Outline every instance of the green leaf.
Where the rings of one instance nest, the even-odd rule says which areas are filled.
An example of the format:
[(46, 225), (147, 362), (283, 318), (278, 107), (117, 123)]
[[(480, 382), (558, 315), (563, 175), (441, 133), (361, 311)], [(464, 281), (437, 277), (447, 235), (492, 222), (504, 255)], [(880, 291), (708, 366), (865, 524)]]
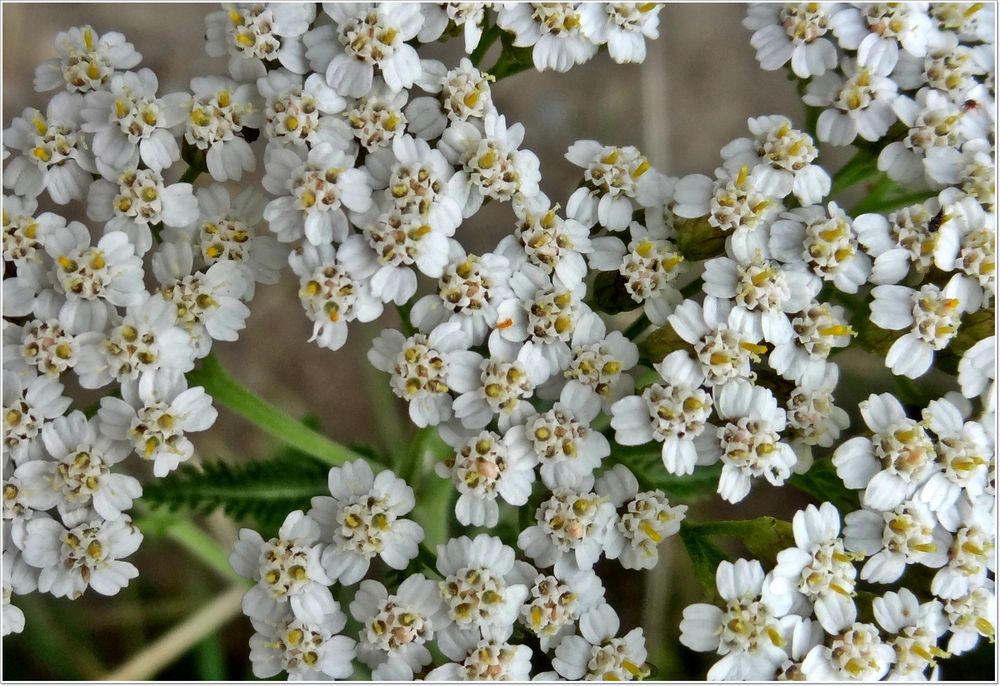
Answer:
[(660, 470), (663, 472), (648, 479), (651, 485), (667, 494), (671, 503), (688, 503), (699, 499), (706, 495), (717, 491), (721, 469), (720, 462), (714, 465), (696, 468), (691, 475), (679, 476), (667, 473), (660, 462)]
[(715, 576), (719, 563), (729, 558), (717, 545), (712, 542), (708, 536), (695, 525), (691, 525), (685, 521), (681, 523), (680, 536), (693, 566), (695, 575), (702, 586), (705, 597), (712, 602), (716, 597), (716, 589)]
[(859, 509), (858, 493), (846, 488), (837, 473), (831, 459), (816, 460), (808, 471), (804, 474), (794, 474), (786, 483), (812, 496), (820, 503), (828, 501), (835, 505), (840, 512), (847, 513)]

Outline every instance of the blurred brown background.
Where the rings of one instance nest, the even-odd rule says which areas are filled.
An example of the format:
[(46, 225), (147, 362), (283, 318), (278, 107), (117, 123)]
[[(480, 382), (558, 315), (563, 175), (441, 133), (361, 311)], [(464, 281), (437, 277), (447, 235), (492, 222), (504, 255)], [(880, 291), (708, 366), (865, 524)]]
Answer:
[[(780, 112), (802, 124), (802, 106), (784, 72), (761, 72), (741, 22), (746, 10), (742, 4), (669, 4), (660, 13), (660, 39), (647, 44), (648, 56), (644, 65), (616, 65), (604, 54), (566, 74), (526, 72), (495, 85), (494, 101), (509, 122), (523, 122), (527, 131), (523, 146), (539, 154), (543, 175), (542, 188), (554, 202), (564, 203), (579, 179), (579, 171), (562, 157), (573, 141), (590, 137), (607, 144), (636, 145), (660, 171), (677, 176), (695, 172), (711, 175), (723, 144), (746, 133), (747, 117)], [(295, 277), (288, 271), (280, 285), (258, 287), (248, 325), (238, 343), (215, 346), (217, 357), (239, 380), (295, 417), (316, 414), (324, 429), (336, 441), (373, 443), (389, 450), (399, 438), (399, 409), (381, 376), (364, 360), (370, 339), (383, 327), (397, 324), (393, 311), (371, 325), (352, 324), (348, 345), (334, 353), (309, 344), (310, 325), (300, 310)], [(225, 583), (166, 540), (149, 540), (132, 560), (142, 572), (127, 590), (109, 600), (90, 593), (75, 603), (36, 595), (15, 600), (29, 618), (25, 635), (5, 638), (4, 675), (11, 679), (98, 679), (151, 643), (225, 588)], [(28, 105), (43, 108), (50, 95), (32, 92), (34, 66), (52, 56), (55, 33), (87, 22), (99, 32), (123, 31), (159, 77), (160, 94), (186, 89), (192, 76), (225, 72), (225, 59), (207, 57), (203, 45), (204, 15), (218, 9), (218, 4), (3, 4), (3, 110), (5, 126)], [(606, 566), (609, 598), (622, 616), (624, 629), (642, 625), (660, 679), (702, 678), (707, 662), (677, 644), (680, 610), (701, 598), (676, 536), (662, 548), (661, 565), (652, 573), (614, 573), (615, 565)], [(246, 642), (251, 630), (247, 621), (238, 615), (212, 636), (149, 678), (192, 679), (251, 679)], [(275, 449), (276, 442), (223, 408), (215, 428), (195, 439), (201, 457), (246, 460), (264, 457)], [(461, 227), (459, 237), (471, 251), (490, 250), (514, 225), (511, 210), (492, 205)], [(756, 484), (754, 497), (741, 506), (740, 518), (770, 513), (791, 495)], [(237, 533), (233, 524), (219, 514), (199, 520), (226, 549)], [(455, 65), (461, 55), (461, 40), (428, 47), (427, 54)], [(702, 517), (728, 518), (714, 497)], [(851, 395), (868, 394), (863, 385)]]

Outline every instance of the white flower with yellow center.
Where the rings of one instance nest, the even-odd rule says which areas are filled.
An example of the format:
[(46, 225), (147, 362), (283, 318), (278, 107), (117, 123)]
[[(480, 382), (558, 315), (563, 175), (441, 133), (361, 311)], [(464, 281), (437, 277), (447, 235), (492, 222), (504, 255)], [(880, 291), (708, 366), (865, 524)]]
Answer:
[(946, 649), (954, 655), (960, 655), (974, 648), (979, 642), (981, 637), (994, 642), (996, 636), (997, 616), (997, 604), (994, 581), (987, 579), (982, 586), (972, 589), (966, 594), (958, 598), (946, 601), (944, 607), (949, 623), (948, 629), (952, 634)]
[(619, 331), (612, 331), (605, 336), (591, 340), (583, 339), (576, 345), (572, 346), (572, 358), (568, 367), (562, 374), (562, 379), (554, 376), (552, 384), (547, 384), (540, 391), (541, 397), (547, 398), (555, 394), (551, 391), (559, 389), (563, 379), (577, 382), (600, 399), (604, 412), (610, 415), (613, 404), (634, 390), (634, 382), (632, 376), (626, 372), (634, 367), (638, 362), (638, 347)]
[(18, 154), (7, 161), (3, 176), (3, 186), (12, 190), (18, 196), (34, 198), (45, 190), (55, 204), (64, 205), (72, 200), (83, 198), (91, 181), (91, 174), (97, 171), (92, 153), (81, 128), (84, 97), (78, 94), (59, 93), (50, 100), (44, 113), (32, 108), (25, 109), (22, 116), (14, 118), (10, 128), (3, 130), (3, 143), (6, 150)]
[(11, 325), (4, 328), (5, 339), (9, 334), (13, 339), (9, 344), (5, 340), (3, 355), (4, 371), (20, 375), (32, 375), (32, 370), (51, 378), (55, 378), (75, 366), (78, 359), (79, 345), (75, 336), (69, 333), (55, 319), (44, 321), (38, 319), (27, 322), (22, 328)]
[(87, 198), (87, 215), (92, 221), (104, 223), (105, 234), (115, 231), (124, 232), (135, 247), (136, 255), (144, 255), (153, 245), (152, 227), (158, 225), (177, 228), (186, 226), (194, 222), (198, 215), (198, 204), (191, 185), (186, 183), (165, 184), (161, 173), (152, 169), (137, 169), (133, 167), (124, 170), (118, 175), (114, 183), (103, 178), (91, 183)]
[(876, 620), (886, 631), (894, 635), (886, 641), (895, 651), (895, 660), (888, 678), (894, 680), (922, 680), (926, 678), (925, 670), (936, 666), (937, 660), (951, 655), (938, 647), (938, 641), (948, 628), (941, 602), (936, 599), (921, 604), (914, 594), (906, 587), (897, 592), (887, 592), (883, 596), (875, 598), (872, 604)]
[(963, 40), (981, 40), (987, 42), (991, 41), (995, 33), (993, 29), (995, 22), (995, 8), (988, 4), (949, 2), (935, 2), (930, 5), (929, 12), (933, 25), (937, 30), (954, 32)]
[(344, 97), (361, 97), (370, 89), (377, 70), (391, 91), (398, 92), (413, 85), (422, 72), (419, 56), (409, 42), (423, 29), (424, 17), (419, 4), (406, 2), (340, 3), (323, 3), (323, 11), (332, 18), (336, 26), (334, 31), (327, 31), (322, 35), (332, 34), (342, 47), (338, 50), (306, 39), (307, 54), (315, 71), (324, 72), (329, 85)]
[(36, 440), (45, 422), (63, 415), (72, 401), (63, 395), (64, 386), (56, 378), (45, 375), (41, 376), (21, 377), (13, 373), (5, 373), (2, 384), (3, 402), (3, 443), (6, 455), (19, 465), (29, 460), (41, 458), (40, 442)]
[(791, 596), (773, 594), (770, 576), (766, 577), (759, 561), (740, 559), (733, 563), (721, 561), (715, 575), (718, 594), (725, 607), (701, 603), (684, 608), (680, 639), (681, 644), (699, 652), (714, 651), (723, 657), (709, 670), (708, 680), (765, 680), (773, 678), (778, 667), (787, 657), (784, 649), (801, 617), (788, 613), (792, 600)]
[(781, 199), (793, 193), (802, 206), (819, 203), (829, 192), (831, 180), (827, 172), (821, 167), (813, 163), (818, 153), (811, 136), (793, 128), (788, 118), (778, 115), (750, 118), (747, 122), (753, 138), (737, 138), (721, 149), (724, 167), (732, 174), (737, 174), (744, 165), (750, 169), (750, 183), (763, 194)]
[(579, 622), (581, 636), (568, 636), (558, 644), (552, 664), (558, 674), (568, 680), (626, 681), (646, 679), (650, 672), (650, 667), (646, 663), (647, 652), (642, 628), (635, 628), (619, 638), (620, 621), (610, 605), (604, 603), (582, 614)]
[(409, 96), (408, 91), (392, 92), (380, 78), (376, 78), (370, 90), (356, 100), (351, 108), (344, 112), (345, 119), (358, 143), (369, 152), (391, 145), (392, 141), (408, 129), (409, 123), (404, 111)]
[(618, 464), (602, 474), (596, 481), (595, 492), (608, 498), (618, 510), (618, 518), (609, 531), (606, 549), (609, 559), (617, 559), (625, 569), (653, 569), (659, 561), (659, 545), (668, 537), (677, 533), (688, 509), (686, 505), (671, 506), (665, 494), (659, 489), (640, 492), (637, 479), (624, 465)]
[(138, 166), (140, 159), (149, 169), (160, 171), (168, 167), (180, 157), (180, 150), (175, 136), (176, 130), (183, 123), (188, 112), (186, 107), (191, 95), (180, 92), (157, 97), (158, 79), (150, 69), (142, 69), (137, 72), (116, 73), (111, 79), (108, 90), (96, 90), (85, 97), (81, 114), (84, 120), (81, 130), (94, 134), (93, 145), (98, 170), (107, 179), (116, 179), (125, 168)]
[(579, 10), (582, 33), (597, 45), (607, 45), (609, 57), (617, 63), (642, 63), (646, 56), (645, 39), (655, 39), (659, 37), (659, 15), (662, 5), (657, 3), (582, 3)]
[(799, 457), (793, 471), (803, 474), (812, 465), (812, 446), (831, 447), (842, 431), (850, 426), (850, 419), (846, 411), (835, 405), (834, 393), (839, 379), (839, 367), (834, 364), (823, 364), (813, 367), (797, 381), (795, 386), (789, 393), (786, 403), (787, 430), (795, 450)]
[(355, 167), (355, 158), (324, 143), (307, 151), (299, 148), (271, 148), (265, 163), (266, 172), (263, 181), (264, 188), (277, 197), (268, 203), (262, 214), (280, 242), (291, 242), (304, 237), (313, 245), (344, 241), (348, 237), (349, 225), (345, 209), (354, 212), (364, 212), (372, 208), (371, 187), (364, 173)]
[(932, 365), (935, 351), (946, 348), (958, 331), (962, 314), (968, 309), (959, 296), (963, 286), (960, 275), (954, 275), (943, 289), (931, 284), (925, 284), (919, 290), (897, 285), (883, 285), (873, 288), (870, 320), (880, 328), (888, 330), (910, 329), (894, 342), (887, 352), (886, 365), (895, 374), (915, 378), (924, 374)]
[(885, 676), (895, 659), (895, 652), (892, 646), (883, 642), (875, 625), (855, 622), (843, 632), (836, 635), (829, 645), (817, 645), (811, 649), (802, 662), (801, 672), (808, 680), (831, 681), (855, 680), (860, 681), (876, 681)]
[(533, 197), (521, 199), (512, 204), (518, 220), (512, 235), (505, 236), (497, 246), (497, 252), (506, 256), (512, 266), (512, 271), (517, 272), (521, 264), (528, 263), (541, 269), (547, 274), (556, 276), (563, 284), (572, 284), (586, 279), (587, 265), (583, 256), (592, 252), (592, 244), (587, 227), (575, 220), (558, 216), (559, 204), (552, 205), (545, 194), (541, 193)]
[(254, 675), (258, 678), (264, 679), (275, 676), (284, 670), (290, 678), (307, 680), (348, 679), (353, 672), (353, 661), (356, 657), (355, 640), (338, 634), (344, 629), (347, 620), (338, 603), (334, 602), (334, 610), (326, 614), (321, 622), (304, 622), (289, 613), (275, 623), (253, 621), (256, 632), (250, 639), (250, 659)]
[(581, 8), (582, 2), (556, 2), (552, 3), (502, 3), (497, 16), (497, 25), (514, 36), (513, 45), (517, 47), (532, 47), (532, 58), (537, 71), (552, 70), (565, 73), (575, 64), (583, 64), (596, 54), (598, 46), (584, 34)]
[(601, 410), (601, 399), (577, 381), (569, 381), (563, 388), (559, 399), (550, 410), (527, 418), (524, 424), (512, 427), (504, 437), (511, 453), (530, 457), (531, 461), (540, 461), (540, 476), (547, 488), (571, 488), (593, 472), (610, 453), (610, 445), (605, 436), (589, 427)]
[(495, 527), (499, 518), (498, 498), (514, 506), (523, 506), (530, 496), (537, 458), (534, 454), (513, 450), (501, 436), (491, 431), (468, 432), (442, 428), (442, 437), (455, 452), (434, 467), (438, 476), (452, 480), (459, 494), (455, 507), (456, 518), (464, 525)]
[(323, 531), (322, 540), (333, 540), (322, 552), (322, 564), (330, 578), (345, 585), (354, 584), (365, 575), (373, 557), (378, 556), (392, 569), (404, 569), (417, 554), (418, 546), (424, 537), (422, 526), (404, 517), (414, 506), (413, 490), (387, 469), (376, 475), (362, 459), (330, 469), (328, 481), (331, 496), (314, 497), (309, 515), (319, 523)]
[(256, 160), (253, 152), (243, 134), (245, 128), (256, 129), (261, 127), (261, 108), (258, 102), (259, 96), (254, 84), (239, 84), (228, 79), (216, 76), (192, 78), (191, 87), (193, 93), (185, 133), (186, 143), (204, 153), (207, 169), (215, 181), (240, 180), (244, 172), (253, 172), (256, 168)]
[(153, 463), (153, 474), (161, 478), (192, 457), (195, 448), (186, 434), (206, 430), (214, 424), (218, 413), (212, 405), (212, 399), (201, 386), (189, 388), (183, 375), (171, 377), (158, 377), (155, 383), (127, 383), (122, 385), (122, 398), (107, 396), (101, 399), (98, 415), (101, 432), (114, 440), (130, 442), (138, 456)]
[(372, 321), (381, 315), (383, 308), (381, 300), (371, 294), (368, 283), (351, 275), (331, 244), (316, 246), (307, 243), (299, 246), (289, 256), (289, 263), (300, 281), (299, 298), (307, 316), (313, 323), (313, 332), (310, 342), (315, 340), (320, 347), (337, 350), (345, 344), (348, 332), (348, 322), (356, 320), (363, 322)]
[(677, 216), (691, 219), (706, 217), (711, 226), (726, 234), (767, 228), (770, 224), (785, 208), (780, 199), (760, 191), (757, 183), (750, 180), (750, 166), (744, 165), (733, 175), (723, 167), (716, 170), (714, 180), (702, 174), (694, 174), (683, 177), (677, 182), (674, 191), (675, 204), (673, 211)]
[[(459, 662), (445, 664), (430, 671), (425, 679), (429, 681), (443, 680), (452, 681), (528, 681), (531, 677), (531, 661), (532, 651), (529, 646), (509, 643), (510, 626), (506, 631), (493, 629), (485, 632), (483, 639), (476, 634), (465, 635), (456, 641), (452, 653)], [(439, 637), (439, 642), (446, 639)]]
[(82, 388), (100, 388), (114, 381), (121, 382), (164, 374), (185, 373), (193, 368), (195, 351), (190, 334), (178, 325), (177, 306), (156, 293), (148, 297), (143, 304), (127, 308), (125, 316), (105, 333), (90, 332), (77, 336), (80, 347), (79, 360), (75, 368)]
[(321, 624), (327, 615), (339, 609), (328, 587), (332, 582), (325, 573), (320, 563), (320, 555), (323, 547), (320, 543), (320, 525), (299, 509), (288, 514), (278, 532), (278, 536), (265, 541), (257, 532), (250, 529), (242, 528), (229, 558), (230, 564), (237, 573), (256, 583), (243, 597), (243, 612), (251, 619), (267, 623), (277, 623), (290, 610), (297, 620), (311, 624)]
[(857, 571), (853, 564), (855, 556), (845, 551), (843, 539), (839, 537), (841, 525), (839, 512), (830, 502), (824, 502), (818, 509), (813, 504), (795, 513), (792, 524), (796, 547), (783, 550), (777, 555), (777, 565), (773, 572), (772, 590), (776, 595), (792, 597), (796, 606), (807, 602), (809, 611), (802, 613), (807, 615), (814, 611), (823, 629), (833, 636), (855, 622), (857, 611), (854, 600)]
[(873, 433), (871, 437), (857, 436), (841, 444), (834, 453), (833, 462), (839, 476), (848, 488), (865, 489), (862, 499), (863, 506), (879, 510), (892, 510), (908, 498), (939, 468), (933, 443), (921, 424), (908, 418), (899, 400), (887, 393), (878, 395), (872, 394), (858, 406), (866, 424)]
[(553, 646), (557, 646), (565, 636), (573, 634), (579, 617), (604, 600), (605, 590), (599, 577), (591, 571), (570, 570), (562, 576), (538, 573), (530, 582), (529, 595), (522, 606), (520, 613), (520, 623), (538, 637), (542, 649), (546, 651)]
[(799, 207), (783, 214), (770, 227), (769, 249), (772, 255), (781, 262), (804, 266), (824, 281), (832, 282), (837, 289), (846, 293), (856, 293), (859, 287), (867, 282), (871, 269), (871, 259), (859, 248), (850, 217), (834, 202), (829, 202), (825, 210), (820, 206)]
[(457, 67), (449, 70), (440, 62), (423, 61), (426, 74), (421, 86), (435, 97), (428, 96), (413, 98), (405, 109), (408, 130), (415, 136), (429, 141), (438, 138), (452, 121), (482, 120), (490, 110), (495, 109), (492, 99), (490, 84), (495, 78), (477, 69), (468, 58), (463, 57)]
[(531, 197), (539, 193), (540, 170), (538, 158), (532, 151), (519, 149), (524, 137), (524, 127), (519, 123), (507, 126), (505, 117), (493, 110), (486, 114), (481, 127), (466, 121), (452, 122), (442, 135), (437, 147), (449, 162), (460, 169), (450, 181), (453, 196), (462, 207), (462, 217), (470, 217), (478, 211), (486, 197), (505, 202), (510, 201), (519, 196)]
[(960, 151), (950, 146), (933, 148), (927, 152), (927, 175), (939, 186), (958, 186), (963, 194), (975, 198), (987, 212), (995, 213), (996, 185), (996, 168), (993, 162), (992, 148), (987, 140), (973, 139), (963, 144)]
[(942, 599), (954, 599), (964, 596), (972, 589), (983, 585), (987, 578), (987, 573), (996, 571), (996, 544), (995, 500), (990, 495), (981, 495), (973, 499), (963, 497), (957, 507), (958, 520), (953, 542), (948, 552), (948, 563), (935, 574), (931, 584), (931, 593)]
[(755, 379), (756, 375), (751, 370), (751, 362), (760, 362), (768, 347), (759, 343), (763, 333), (753, 333), (752, 321), (725, 299), (706, 296), (703, 305), (689, 299), (681, 303), (668, 318), (669, 323), (678, 336), (694, 347), (695, 359), (699, 364), (707, 386), (717, 386), (735, 378)]
[(608, 531), (616, 517), (615, 506), (605, 497), (599, 496), (592, 491), (593, 477), (581, 479), (574, 489), (555, 489), (549, 498), (540, 504), (535, 513), (536, 524), (526, 528), (519, 534), (517, 545), (539, 568), (553, 567), (557, 575), (574, 568), (585, 570), (592, 569), (602, 555), (608, 539)]
[(803, 79), (819, 76), (836, 67), (836, 47), (830, 37), (832, 15), (842, 6), (838, 3), (787, 3), (781, 4), (755, 3), (749, 7), (742, 26), (755, 32), (750, 40), (762, 69), (770, 71), (777, 70), (789, 63), (794, 74)]
[(474, 642), (495, 632), (501, 633), (508, 632), (513, 628), (521, 606), (528, 594), (527, 586), (518, 582), (519, 570), (515, 569), (515, 551), (496, 537), (481, 533), (472, 539), (465, 536), (454, 538), (437, 547), (437, 569), (443, 579), (437, 584), (452, 623), (436, 638), (442, 652), (454, 661), (466, 657), (469, 640)]
[(653, 383), (645, 388), (640, 395), (630, 395), (614, 403), (611, 408), (611, 425), (615, 430), (615, 441), (622, 445), (640, 445), (653, 440), (662, 443), (662, 457), (665, 468), (671, 473), (681, 475), (693, 473), (695, 465), (700, 463), (696, 442), (710, 425), (706, 423), (712, 411), (711, 396), (701, 388), (705, 378), (698, 364), (693, 361), (684, 350), (673, 352), (653, 367), (664, 381)]
[(860, 579), (876, 583), (892, 583), (901, 577), (908, 564), (917, 564), (934, 569), (944, 566), (947, 562), (952, 538), (938, 523), (932, 512), (920, 500), (908, 500), (893, 509), (876, 511), (870, 509), (858, 510), (845, 516), (844, 540), (847, 550), (870, 556), (861, 571)]
[(339, 114), (347, 107), (346, 101), (328, 86), (319, 74), (311, 74), (303, 81), (303, 76), (281, 69), (272, 71), (257, 80), (257, 88), (265, 100), (263, 132), (269, 145), (282, 145), (300, 147), (314, 147), (326, 142), (334, 147), (352, 153), (353, 134), (347, 123)]
[(466, 429), (479, 429), (486, 427), (496, 416), (501, 430), (505, 431), (511, 426), (521, 422), (534, 411), (529, 399), (534, 395), (536, 388), (550, 377), (551, 373), (549, 364), (541, 350), (534, 343), (529, 341), (521, 346), (516, 355), (494, 354), (487, 358), (479, 357), (479, 364), (473, 364), (470, 356), (468, 363), (456, 364), (450, 386), (458, 395), (453, 405), (455, 415)]
[(373, 668), (395, 659), (401, 660), (412, 670), (418, 671), (433, 660), (426, 644), (433, 639), (435, 632), (445, 628), (451, 621), (436, 583), (418, 573), (403, 580), (394, 594), (390, 594), (382, 584), (373, 580), (363, 580), (350, 606), (351, 615), (362, 624), (357, 647), (358, 658), (365, 664)]
[(704, 440), (695, 443), (699, 464), (710, 464), (720, 459), (723, 464), (718, 490), (723, 499), (733, 503), (741, 501), (749, 493), (753, 477), (764, 476), (773, 486), (781, 486), (790, 475), (798, 459), (791, 446), (781, 441), (779, 435), (786, 428), (786, 414), (784, 409), (778, 407), (776, 400), (768, 388), (753, 385), (744, 379), (737, 379), (715, 388), (715, 409), (721, 425), (714, 429), (715, 440), (710, 440), (711, 432), (706, 430)]
[(931, 25), (931, 21), (927, 11), (929, 3), (918, 2), (914, 3), (869, 3), (856, 7), (847, 6), (832, 16), (831, 24), (841, 48), (848, 50), (857, 50), (859, 59), (889, 74), (898, 60), (900, 48), (916, 58), (926, 54)]
[(871, 65), (863, 61), (844, 58), (841, 65), (844, 75), (840, 76), (834, 71), (830, 71), (811, 81), (802, 99), (807, 105), (825, 108), (819, 115), (816, 125), (817, 137), (820, 141), (840, 146), (850, 145), (858, 136), (867, 141), (874, 142), (884, 137), (897, 118), (893, 109), (898, 87), (896, 82), (889, 76), (891, 69), (884, 62), (879, 65)]
[(979, 498), (986, 490), (990, 464), (995, 451), (994, 440), (983, 423), (976, 421), (965, 421), (959, 408), (947, 399), (938, 399), (930, 402), (922, 412), (923, 424), (936, 435), (935, 448), (936, 460), (939, 467), (921, 486), (919, 496), (934, 511), (945, 526), (953, 530), (961, 519), (956, 507), (962, 494), (973, 500)]
[(573, 164), (584, 169), (583, 176), (583, 185), (570, 196), (567, 206), (567, 215), (589, 227), (597, 223), (611, 231), (621, 231), (629, 226), (634, 210), (638, 207), (649, 207), (655, 203), (662, 177), (650, 167), (648, 160), (633, 146), (620, 147), (605, 146), (594, 140), (578, 140), (570, 146), (565, 156)]
[(444, 8), (448, 18), (457, 27), (462, 27), (465, 53), (471, 54), (478, 45), (482, 35), (485, 13), (495, 4), (491, 2), (446, 2)]
[(800, 380), (809, 373), (816, 373), (815, 369), (822, 366), (834, 348), (843, 348), (849, 345), (855, 333), (842, 306), (814, 301), (791, 319), (794, 335), (792, 339), (774, 345), (773, 350), (768, 359), (768, 365), (785, 378), (794, 381)]
[(407, 338), (398, 330), (386, 329), (374, 340), (367, 356), (374, 367), (391, 375), (390, 386), (395, 394), (408, 402), (410, 419), (419, 427), (434, 426), (451, 418), (453, 401), (449, 384), (449, 362), (452, 357), (476, 355), (468, 351), (472, 341), (457, 323), (447, 322), (434, 328), (429, 334), (417, 333)]
[(44, 253), (44, 244), (47, 237), (55, 228), (67, 225), (64, 217), (48, 212), (37, 214), (37, 201), (33, 198), (26, 198), (4, 195), (2, 206), (2, 247), (4, 263), (11, 262), (18, 266), (30, 262), (40, 262)]
[(497, 305), (514, 296), (509, 285), (511, 274), (510, 264), (506, 258), (495, 253), (467, 254), (456, 240), (450, 243), (449, 261), (438, 280), (437, 292), (423, 296), (414, 303), (410, 313), (411, 322), (420, 331), (428, 333), (435, 327), (447, 321), (457, 323), (470, 339), (472, 345), (481, 345), (498, 321)]
[(315, 19), (316, 7), (308, 3), (276, 3), (240, 3), (226, 4), (222, 11), (209, 13), (205, 18), (206, 38), (206, 52), (212, 57), (229, 56), (229, 73), (237, 81), (253, 81), (266, 75), (265, 62), (277, 62), (290, 71), (301, 74), (308, 70), (301, 38)]
[(89, 588), (102, 595), (115, 595), (138, 575), (138, 570), (131, 564), (119, 559), (135, 553), (144, 537), (133, 525), (129, 517), (124, 517), (113, 520), (97, 519), (68, 528), (58, 521), (47, 517), (36, 517), (25, 525), (22, 557), (26, 563), (41, 570), (38, 579), (38, 591), (58, 597), (78, 598)]
[(62, 88), (77, 92), (103, 91), (114, 74), (138, 66), (142, 58), (121, 32), (110, 32), (100, 35), (88, 24), (57, 33), (54, 44), (59, 57), (45, 61), (36, 68), (33, 87), (39, 92)]

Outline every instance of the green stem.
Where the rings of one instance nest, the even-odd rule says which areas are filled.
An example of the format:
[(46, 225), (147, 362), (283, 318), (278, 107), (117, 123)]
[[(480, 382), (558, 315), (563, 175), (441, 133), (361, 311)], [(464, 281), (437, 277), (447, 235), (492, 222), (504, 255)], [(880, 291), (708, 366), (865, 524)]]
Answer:
[(860, 150), (833, 176), (829, 196), (833, 197), (844, 190), (879, 173), (877, 166), (877, 158), (872, 156), (867, 150)]
[(874, 193), (860, 201), (851, 211), (852, 216), (857, 216), (861, 214), (877, 212), (884, 213), (914, 204), (921, 203), (928, 199), (937, 195), (937, 191), (928, 191), (924, 190), (885, 197), (884, 193)]
[(219, 403), (227, 407), (286, 444), (313, 456), (332, 466), (339, 466), (348, 461), (367, 458), (331, 440), (297, 420), (290, 417), (279, 409), (240, 384), (225, 372), (213, 354), (203, 359), (199, 368), (187, 374), (190, 385), (200, 385)]
[(470, 60), (475, 67), (479, 68), (485, 56), (489, 49), (500, 35), (502, 31), (498, 26), (492, 25), (483, 30), (479, 43), (476, 48), (470, 55)]
[(187, 170), (183, 173), (178, 182), (185, 183), (193, 183), (203, 171), (193, 166), (189, 166)]
[(141, 502), (137, 504), (136, 511), (142, 515), (135, 523), (140, 530), (155, 535), (163, 535), (175, 542), (207, 567), (215, 571), (228, 581), (243, 583), (250, 583), (235, 572), (229, 563), (228, 556), (219, 542), (189, 520), (160, 510), (152, 511)]
[(643, 313), (630, 325), (622, 333), (630, 340), (634, 340), (641, 335), (647, 330), (651, 323), (649, 319), (645, 313)]

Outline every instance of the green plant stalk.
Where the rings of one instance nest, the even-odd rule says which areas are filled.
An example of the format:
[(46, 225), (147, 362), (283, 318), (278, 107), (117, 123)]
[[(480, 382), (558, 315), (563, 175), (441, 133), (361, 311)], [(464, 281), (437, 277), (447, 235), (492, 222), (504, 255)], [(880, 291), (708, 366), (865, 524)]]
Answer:
[(348, 461), (367, 458), (331, 440), (289, 416), (239, 383), (225, 372), (214, 355), (210, 355), (202, 360), (201, 366), (188, 374), (189, 384), (203, 386), (208, 394), (217, 402), (227, 407), (279, 440), (332, 466), (339, 466)]
[(187, 170), (183, 173), (178, 182), (185, 183), (193, 183), (203, 171), (193, 166), (189, 166)]
[(833, 175), (829, 196), (834, 196), (846, 189), (879, 173), (877, 166), (877, 159), (865, 150), (860, 150), (839, 170)]
[(477, 69), (480, 68), (482, 61), (489, 49), (500, 35), (502, 30), (498, 26), (492, 25), (486, 27), (475, 50), (470, 55), (470, 61)]
[(195, 558), (224, 578), (237, 583), (249, 584), (250, 582), (237, 574), (229, 563), (228, 557), (218, 542), (189, 520), (177, 518), (166, 530), (165, 535), (186, 550)]

